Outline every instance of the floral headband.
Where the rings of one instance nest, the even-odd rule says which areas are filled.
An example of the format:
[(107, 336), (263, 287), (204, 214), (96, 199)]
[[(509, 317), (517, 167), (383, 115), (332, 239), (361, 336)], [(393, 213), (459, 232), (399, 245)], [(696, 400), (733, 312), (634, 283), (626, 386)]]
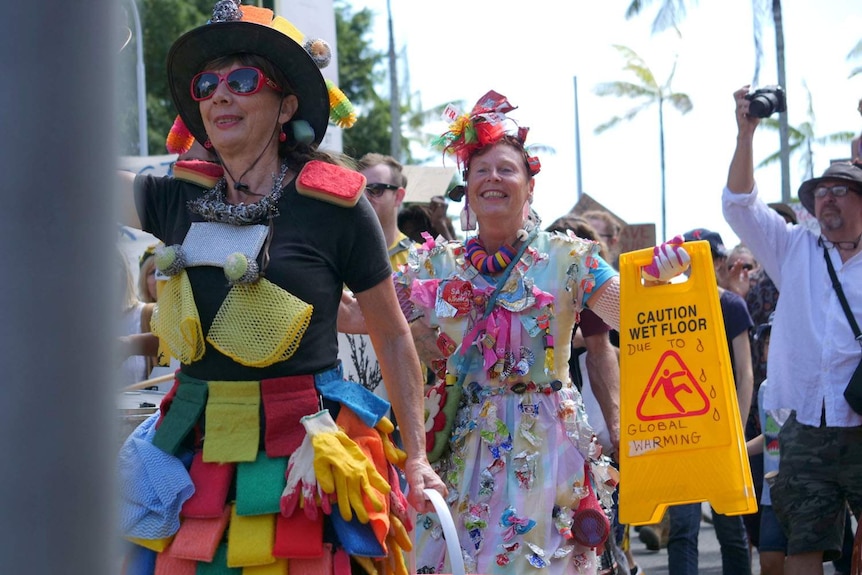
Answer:
[[(463, 171), (473, 154), (480, 149), (497, 143), (507, 136), (513, 137), (523, 148), (529, 128), (519, 126), (515, 134), (507, 133), (505, 129), (506, 120), (513, 121), (505, 115), (516, 108), (510, 103), (506, 97), (492, 90), (480, 98), (469, 114), (462, 113), (450, 103), (442, 115), (451, 122), (447, 131), (433, 141), (432, 145), (455, 157), (459, 166)], [(534, 176), (539, 173), (541, 166), (538, 157), (529, 155), (525, 148), (525, 155), (530, 175)]]

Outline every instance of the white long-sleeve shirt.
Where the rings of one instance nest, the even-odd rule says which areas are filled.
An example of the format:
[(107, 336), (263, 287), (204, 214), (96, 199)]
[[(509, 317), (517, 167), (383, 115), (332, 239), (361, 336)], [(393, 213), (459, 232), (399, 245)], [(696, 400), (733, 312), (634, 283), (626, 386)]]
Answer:
[[(855, 413), (843, 397), (843, 391), (862, 357), (862, 352), (833, 287), (817, 236), (804, 227), (786, 224), (782, 217), (759, 200), (756, 187), (750, 194), (735, 194), (725, 187), (722, 198), (724, 217), (738, 236), (749, 248), (775, 283), (780, 293), (771, 330), (767, 371), (770, 384), (765, 396), (765, 409), (770, 410), (788, 408), (796, 411), (798, 422), (819, 427), (824, 405), (827, 426), (846, 427), (862, 425), (862, 415)], [(827, 250), (854, 316), (862, 325), (862, 252), (843, 263), (836, 249)]]

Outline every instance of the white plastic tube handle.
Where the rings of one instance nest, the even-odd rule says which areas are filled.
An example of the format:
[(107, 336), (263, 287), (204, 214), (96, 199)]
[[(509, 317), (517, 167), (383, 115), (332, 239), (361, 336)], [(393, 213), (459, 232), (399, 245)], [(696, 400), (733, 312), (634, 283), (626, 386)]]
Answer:
[(426, 497), (432, 502), (442, 527), (447, 547), (447, 552), (449, 559), (452, 575), (466, 575), (461, 549), (455, 525), (448, 506), (442, 496), (436, 491), (426, 488), (424, 491)]

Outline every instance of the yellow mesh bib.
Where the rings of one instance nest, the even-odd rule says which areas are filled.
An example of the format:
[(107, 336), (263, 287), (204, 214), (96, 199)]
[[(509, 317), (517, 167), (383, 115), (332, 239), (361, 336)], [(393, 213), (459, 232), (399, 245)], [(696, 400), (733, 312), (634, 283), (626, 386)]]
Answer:
[(192, 291), (186, 272), (182, 271), (168, 280), (163, 289), (151, 320), (151, 331), (159, 337), (167, 346), (172, 356), (178, 358), (183, 364), (189, 364), (202, 358), (205, 350), (205, 346), (200, 319), (196, 308)]
[(232, 287), (216, 316), (207, 335), (207, 341), (222, 353), (243, 365), (254, 367), (265, 367), (290, 358), (296, 350), (309, 324), (314, 307), (263, 278), (253, 284), (239, 284)]

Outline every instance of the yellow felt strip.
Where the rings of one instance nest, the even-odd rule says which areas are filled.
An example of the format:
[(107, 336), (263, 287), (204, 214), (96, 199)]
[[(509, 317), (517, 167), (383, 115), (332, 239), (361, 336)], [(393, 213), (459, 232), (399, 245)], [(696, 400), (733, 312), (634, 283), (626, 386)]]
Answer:
[(227, 567), (238, 567), (268, 565), (276, 561), (272, 554), (275, 535), (275, 514), (252, 516), (241, 516), (237, 514), (235, 506), (231, 509), (231, 518), (228, 536)]
[(137, 545), (160, 553), (166, 549), (173, 540), (173, 536), (157, 539), (144, 539), (132, 537), (127, 537), (127, 540)]
[(253, 461), (257, 458), (260, 433), (260, 382), (221, 382), (215, 381), (208, 384), (209, 392), (205, 415), (206, 419), (206, 437), (204, 442), (203, 461), (222, 463), (226, 462)]

